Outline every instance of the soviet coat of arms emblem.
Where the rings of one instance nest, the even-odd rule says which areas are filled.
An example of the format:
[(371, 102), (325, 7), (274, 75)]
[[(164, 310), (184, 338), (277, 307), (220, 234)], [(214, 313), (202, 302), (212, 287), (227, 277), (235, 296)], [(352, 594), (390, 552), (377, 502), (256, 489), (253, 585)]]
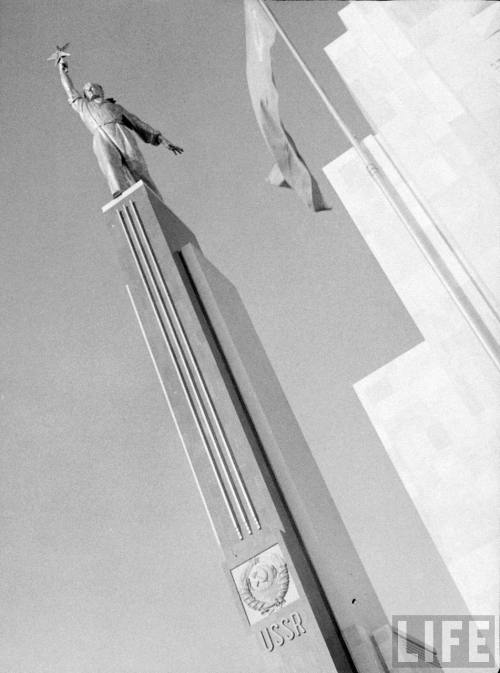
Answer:
[(253, 623), (275, 612), (285, 604), (297, 599), (298, 595), (294, 582), (290, 576), (287, 564), (278, 545), (274, 546), (249, 560), (244, 564), (232, 571), (233, 576), (242, 602), (250, 622)]

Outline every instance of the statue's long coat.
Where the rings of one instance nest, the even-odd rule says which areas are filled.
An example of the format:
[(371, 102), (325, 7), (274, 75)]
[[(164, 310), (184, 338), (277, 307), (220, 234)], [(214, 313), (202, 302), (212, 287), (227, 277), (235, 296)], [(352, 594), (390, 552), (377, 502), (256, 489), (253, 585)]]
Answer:
[(152, 190), (159, 194), (158, 190), (149, 173), (143, 156), (138, 147), (133, 131), (145, 142), (155, 145), (160, 144), (161, 133), (157, 131), (118, 104), (112, 99), (95, 99), (90, 101), (80, 95), (69, 101), (73, 109), (78, 112), (82, 120), (93, 135), (93, 149), (98, 161), (100, 168), (107, 180), (112, 195), (123, 191), (139, 180), (143, 180)]

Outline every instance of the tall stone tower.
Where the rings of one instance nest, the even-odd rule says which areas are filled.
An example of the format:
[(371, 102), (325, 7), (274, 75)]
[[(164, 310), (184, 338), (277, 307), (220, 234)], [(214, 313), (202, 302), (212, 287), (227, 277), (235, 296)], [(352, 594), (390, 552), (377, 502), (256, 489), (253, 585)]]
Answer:
[(225, 574), (235, 599), (228, 609), (231, 619), (242, 619), (249, 637), (249, 654), (258, 647), (267, 670), (294, 673), (364, 672), (384, 670), (366, 636), (387, 623), (384, 614), (294, 417), (234, 288), (204, 257), (191, 231), (142, 183), (138, 183), (104, 208), (126, 279), (128, 293), (167, 404), (172, 413), (193, 474), (193, 488), (197, 488), (205, 506), (208, 522), (219, 545)]

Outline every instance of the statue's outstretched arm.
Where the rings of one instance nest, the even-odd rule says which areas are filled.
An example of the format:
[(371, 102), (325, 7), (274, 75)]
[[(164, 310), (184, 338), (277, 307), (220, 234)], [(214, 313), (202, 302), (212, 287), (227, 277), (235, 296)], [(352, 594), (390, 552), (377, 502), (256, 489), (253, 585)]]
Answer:
[(60, 75), (61, 83), (67, 95), (69, 102), (73, 102), (77, 98), (82, 96), (74, 86), (72, 81), (68, 74), (68, 67), (67, 63), (62, 60), (58, 64), (58, 66)]
[(184, 150), (180, 147), (175, 145), (165, 138), (161, 132), (154, 129), (132, 113), (122, 108), (123, 118), (123, 123), (136, 132), (144, 142), (156, 145), (162, 145), (164, 146), (175, 154), (182, 154)]

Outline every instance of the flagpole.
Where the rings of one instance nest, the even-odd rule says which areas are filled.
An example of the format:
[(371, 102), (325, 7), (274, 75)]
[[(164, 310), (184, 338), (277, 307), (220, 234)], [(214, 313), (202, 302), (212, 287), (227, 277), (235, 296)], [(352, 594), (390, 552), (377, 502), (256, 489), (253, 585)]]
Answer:
[[(400, 197), (396, 198), (394, 194), (394, 187), (386, 182), (386, 177), (372, 156), (344, 121), (332, 103), (324, 90), (320, 85), (271, 10), (263, 0), (256, 0), (274, 26), (291, 52), (295, 59), (343, 133), (361, 159), (368, 172), (421, 251), (428, 264), (429, 264), (496, 366), (500, 371), (500, 348), (497, 340), (461, 288), (433, 245), (422, 230), (414, 224), (415, 219), (406, 204), (399, 202)], [(456, 257), (453, 247), (445, 238), (445, 242)], [(437, 228), (438, 233), (443, 237), (441, 230)], [(465, 269), (469, 278), (470, 273)]]

